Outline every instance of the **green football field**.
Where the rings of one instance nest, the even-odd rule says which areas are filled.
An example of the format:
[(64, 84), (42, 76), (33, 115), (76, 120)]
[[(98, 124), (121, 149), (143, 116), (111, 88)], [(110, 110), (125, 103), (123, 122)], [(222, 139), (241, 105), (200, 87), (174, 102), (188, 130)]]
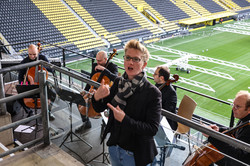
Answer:
[[(212, 72), (205, 73), (191, 69), (189, 74), (184, 71), (176, 70), (176, 65), (170, 66), (171, 74), (177, 74), (183, 78), (189, 79), (190, 82), (195, 81), (210, 87), (215, 91), (212, 91), (199, 87), (178, 81), (176, 85), (184, 87), (225, 101), (229, 101), (234, 99), (236, 93), (240, 90), (250, 90), (250, 36), (235, 33), (212, 30), (216, 27), (223, 27), (228, 24), (234, 24), (234, 21), (220, 25), (212, 26), (200, 30), (193, 31), (191, 35), (182, 37), (177, 37), (165, 40), (154, 44), (163, 47), (165, 47), (211, 58), (214, 58), (218, 62), (217, 60), (222, 60), (220, 64), (201, 60), (194, 58), (188, 58), (188, 64), (193, 66), (211, 70)], [(229, 124), (229, 119), (231, 115), (231, 107), (227, 105), (213, 101), (177, 88), (178, 102), (182, 100), (183, 95), (187, 95), (194, 99), (197, 103), (197, 107), (194, 113), (210, 119), (217, 122), (227, 125)], [(156, 49), (148, 48), (151, 55), (161, 57), (170, 60), (175, 60), (181, 57), (180, 55)], [(90, 60), (85, 60), (66, 64), (69, 67), (78, 70), (83, 69), (89, 71), (91, 70), (91, 64)], [(151, 59), (148, 63), (148, 67), (153, 67), (166, 64), (166, 62)], [(239, 69), (226, 62), (233, 62), (238, 66), (245, 65), (247, 69)], [(210, 74), (212, 73), (220, 73), (226, 75), (227, 78), (223, 78)], [(124, 52), (122, 51), (118, 51), (119, 55), (116, 58), (123, 58)], [(117, 64), (122, 67), (122, 64)], [(149, 74), (147, 75), (151, 76), (153, 75)], [(120, 72), (123, 73), (122, 69)], [(250, 26), (248, 26), (249, 30)]]

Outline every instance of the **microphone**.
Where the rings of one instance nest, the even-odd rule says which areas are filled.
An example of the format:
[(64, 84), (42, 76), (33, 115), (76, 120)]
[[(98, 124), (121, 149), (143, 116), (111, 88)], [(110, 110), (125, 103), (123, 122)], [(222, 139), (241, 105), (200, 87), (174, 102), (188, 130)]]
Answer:
[(168, 143), (164, 146), (172, 146), (174, 148), (180, 149), (181, 150), (185, 150), (185, 148), (186, 147), (175, 144)]
[(181, 146), (174, 144), (173, 147), (181, 150), (185, 150), (185, 147), (183, 146)]

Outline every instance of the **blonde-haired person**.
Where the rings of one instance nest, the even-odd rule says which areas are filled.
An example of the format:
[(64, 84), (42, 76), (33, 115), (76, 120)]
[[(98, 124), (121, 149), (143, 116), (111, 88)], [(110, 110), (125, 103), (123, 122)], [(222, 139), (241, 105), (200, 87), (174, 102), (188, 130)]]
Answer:
[[(238, 123), (237, 123), (236, 127), (244, 123), (246, 123), (250, 121), (250, 93), (247, 91), (239, 91), (236, 95), (236, 96), (233, 103), (233, 113), (234, 117), (239, 119)], [(247, 152), (238, 148), (232, 146), (228, 144), (209, 136), (208, 141), (213, 145), (220, 151), (230, 156), (247, 164), (250, 164), (250, 153)], [(235, 138), (247, 143), (250, 144), (250, 138), (249, 140), (250, 132), (250, 125), (243, 126), (245, 127), (240, 128), (233, 133), (232, 133)], [(241, 166), (244, 165), (234, 160), (227, 157), (224, 157), (223, 159), (216, 163), (220, 164), (218, 165), (233, 166)], [(210, 125), (209, 128), (219, 132), (224, 132), (222, 131), (229, 129), (227, 128), (219, 128), (218, 126), (214, 125)], [(206, 134), (203, 135), (207, 136)]]
[(152, 163), (153, 159), (157, 155), (157, 151), (153, 137), (157, 133), (160, 120), (161, 110), (161, 92), (147, 80), (144, 68), (146, 67), (149, 57), (149, 53), (146, 47), (136, 40), (132, 40), (127, 43), (125, 47), (124, 64), (125, 72), (121, 77), (117, 77), (111, 89), (102, 82), (100, 86), (95, 93), (92, 101), (94, 109), (100, 112), (104, 111), (107, 108), (111, 108), (107, 125), (103, 136), (103, 140), (109, 132), (110, 136), (107, 142), (107, 146), (109, 147), (109, 152), (112, 166), (123, 166), (127, 165), (131, 166), (135, 165), (142, 166)]

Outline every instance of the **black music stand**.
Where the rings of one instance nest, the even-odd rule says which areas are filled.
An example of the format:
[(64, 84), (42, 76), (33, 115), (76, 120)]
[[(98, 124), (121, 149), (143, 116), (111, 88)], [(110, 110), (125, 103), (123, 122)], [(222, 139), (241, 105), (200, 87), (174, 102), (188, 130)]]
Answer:
[[(22, 93), (27, 91), (39, 88), (39, 85), (16, 85), (16, 89), (18, 93)], [(37, 99), (40, 98), (40, 94), (39, 93), (37, 94), (31, 95), (24, 98), (32, 98), (34, 99), (35, 109), (34, 107), (35, 111), (35, 114), (37, 114)], [(36, 119), (36, 123), (35, 126), (38, 127), (36, 126), (40, 126), (42, 125), (38, 123), (38, 119)], [(38, 129), (36, 128), (35, 133), (35, 139), (36, 137), (36, 136)], [(29, 128), (32, 128), (30, 127), (32, 126), (28, 127), (22, 130), (25, 130)]]
[[(92, 162), (92, 161), (94, 162), (103, 163), (107, 164), (105, 162), (106, 159), (109, 164), (110, 164), (108, 157), (109, 153), (105, 152), (105, 138), (102, 143), (103, 147), (102, 152), (87, 162), (88, 163)], [(101, 113), (102, 119), (103, 117), (102, 122), (102, 124), (100, 137), (102, 138), (103, 136), (104, 128), (106, 127), (107, 117), (105, 117), (105, 113)], [(101, 156), (102, 156), (102, 161), (98, 161), (94, 159), (96, 159)]]
[(73, 92), (65, 89), (58, 89), (58, 91), (57, 92), (60, 97), (60, 99), (65, 100), (71, 102), (69, 103), (70, 107), (70, 130), (67, 134), (66, 138), (63, 141), (59, 147), (61, 147), (65, 142), (68, 138), (70, 135), (71, 141), (72, 143), (73, 141), (73, 139), (72, 135), (76, 136), (77, 138), (92, 148), (92, 145), (91, 145), (76, 134), (74, 133), (72, 127), (73, 129), (72, 120), (72, 103), (74, 103), (78, 104), (83, 105), (85, 106), (86, 104), (83, 98), (80, 94), (76, 93)]

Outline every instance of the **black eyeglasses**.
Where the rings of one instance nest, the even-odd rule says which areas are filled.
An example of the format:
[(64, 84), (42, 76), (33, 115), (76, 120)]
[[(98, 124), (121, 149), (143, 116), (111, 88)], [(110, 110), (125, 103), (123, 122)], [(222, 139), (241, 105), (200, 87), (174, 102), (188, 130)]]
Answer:
[(141, 59), (137, 57), (132, 57), (124, 55), (124, 57), (123, 55), (124, 60), (129, 61), (132, 59), (132, 61), (137, 63), (141, 61)]

